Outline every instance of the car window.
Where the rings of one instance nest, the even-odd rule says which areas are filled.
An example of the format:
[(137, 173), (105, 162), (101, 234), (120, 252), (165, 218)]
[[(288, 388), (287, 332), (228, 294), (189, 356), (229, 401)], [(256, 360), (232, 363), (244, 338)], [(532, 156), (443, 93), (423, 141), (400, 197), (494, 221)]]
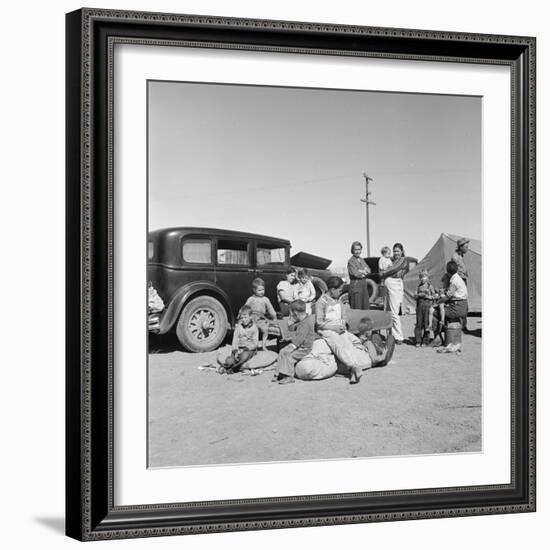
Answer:
[(217, 263), (220, 265), (249, 265), (248, 243), (246, 241), (230, 240), (223, 240), (218, 240), (217, 259)]
[(184, 240), (182, 247), (182, 254), (184, 262), (198, 264), (209, 264), (212, 262), (211, 255), (211, 241), (208, 239), (193, 239), (191, 240)]
[(286, 251), (285, 247), (259, 243), (257, 246), (256, 259), (257, 265), (281, 264), (285, 264), (286, 255)]

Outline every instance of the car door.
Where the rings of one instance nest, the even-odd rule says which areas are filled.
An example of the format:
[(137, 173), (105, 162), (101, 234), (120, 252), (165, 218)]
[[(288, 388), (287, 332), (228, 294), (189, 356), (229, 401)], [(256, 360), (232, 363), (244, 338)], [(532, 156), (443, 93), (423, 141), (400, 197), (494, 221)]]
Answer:
[(245, 303), (248, 298), (252, 293), (251, 284), (255, 274), (252, 264), (252, 246), (249, 240), (230, 237), (217, 237), (216, 242), (215, 258), (216, 264), (216, 284), (229, 296), (234, 314), (237, 316), (239, 310)]

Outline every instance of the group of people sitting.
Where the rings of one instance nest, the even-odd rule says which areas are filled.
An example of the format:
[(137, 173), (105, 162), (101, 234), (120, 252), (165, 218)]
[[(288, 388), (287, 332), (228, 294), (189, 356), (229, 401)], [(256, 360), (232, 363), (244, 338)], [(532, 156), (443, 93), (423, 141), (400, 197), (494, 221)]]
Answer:
[[(233, 335), (232, 350), (219, 368), (219, 372), (232, 373), (237, 371), (254, 357), (259, 347), (265, 350), (268, 336), (273, 328), (279, 331), (278, 337), (282, 345), (277, 357), (273, 381), (283, 384), (293, 383), (295, 379), (310, 380), (326, 379), (338, 373), (348, 375), (352, 384), (358, 383), (364, 370), (376, 366), (382, 366), (390, 362), (396, 340), (390, 335), (385, 341), (379, 334), (373, 334), (373, 322), (367, 315), (360, 320), (357, 336), (347, 330), (344, 307), (339, 299), (345, 283), (340, 277), (332, 276), (326, 281), (327, 289), (315, 303), (315, 290), (305, 271), (299, 272), (289, 269), (285, 280), (277, 286), (277, 295), (281, 312), (289, 317), (277, 323), (275, 309), (265, 294), (265, 286), (262, 279), (255, 279), (252, 285), (253, 293), (239, 312), (239, 319)], [(296, 276), (298, 283), (293, 282)]]

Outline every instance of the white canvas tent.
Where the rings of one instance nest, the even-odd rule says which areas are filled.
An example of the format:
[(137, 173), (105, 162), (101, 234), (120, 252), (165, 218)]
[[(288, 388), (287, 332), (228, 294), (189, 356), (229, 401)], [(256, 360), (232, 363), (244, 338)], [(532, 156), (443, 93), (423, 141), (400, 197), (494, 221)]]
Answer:
[[(403, 306), (403, 312), (415, 312), (415, 300), (414, 296), (418, 284), (419, 272), (425, 268), (429, 271), (431, 281), (435, 288), (442, 288), (441, 280), (446, 270), (446, 264), (451, 258), (457, 247), (457, 242), (460, 236), (442, 233), (425, 257), (407, 274), (404, 280), (405, 292)], [(482, 249), (480, 240), (470, 239), (469, 251), (465, 256), (465, 262), (468, 273), (467, 285), (468, 289), (468, 306), (470, 312), (482, 312)]]

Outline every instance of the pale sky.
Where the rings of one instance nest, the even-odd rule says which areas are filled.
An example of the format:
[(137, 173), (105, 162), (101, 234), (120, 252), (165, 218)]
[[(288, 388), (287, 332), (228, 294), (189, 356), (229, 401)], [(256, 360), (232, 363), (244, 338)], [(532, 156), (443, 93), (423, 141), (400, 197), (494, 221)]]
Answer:
[(364, 170), (373, 178), (371, 199), (377, 204), (370, 209), (371, 255), (379, 255), (380, 247), (402, 241), (408, 255), (423, 258), (442, 231), (481, 239), (481, 98), (474, 97), (187, 83), (149, 82), (149, 230), (172, 226), (203, 226), (252, 232), (290, 239), (294, 253), (301, 250), (332, 259), (336, 267), (346, 265), (352, 240), (362, 241), (366, 255), (365, 209), (359, 198), (364, 197)]

